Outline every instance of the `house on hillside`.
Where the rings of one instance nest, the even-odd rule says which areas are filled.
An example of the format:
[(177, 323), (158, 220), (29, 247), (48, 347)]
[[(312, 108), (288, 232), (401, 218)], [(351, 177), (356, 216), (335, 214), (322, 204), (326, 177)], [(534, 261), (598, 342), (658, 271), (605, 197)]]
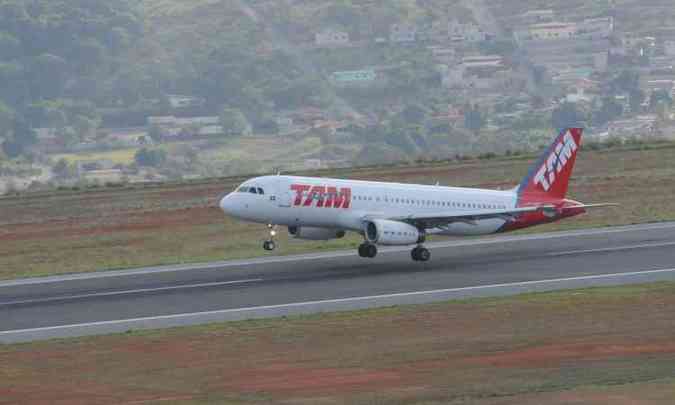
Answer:
[(577, 34), (591, 39), (608, 38), (614, 33), (614, 19), (611, 15), (607, 17), (589, 18), (578, 23), (577, 30)]
[(167, 95), (168, 100), (171, 107), (175, 109), (198, 107), (202, 106), (206, 101), (202, 98), (184, 95)]
[(350, 42), (350, 38), (349, 33), (342, 31), (334, 29), (325, 29), (315, 34), (315, 44), (318, 46), (323, 46), (327, 47), (348, 45)]
[(642, 115), (632, 119), (612, 121), (608, 126), (608, 135), (614, 137), (644, 137), (656, 135), (658, 131), (658, 117), (655, 115)]
[(148, 135), (146, 128), (142, 127), (136, 127), (132, 128), (107, 128), (99, 130), (99, 136), (102, 136), (105, 140), (106, 144), (117, 146), (132, 147), (142, 145), (148, 145), (153, 143), (153, 142)]
[(457, 60), (457, 52), (454, 48), (441, 46), (431, 46), (426, 49), (431, 50), (432, 56), (436, 62), (444, 64), (449, 65), (453, 63)]
[(573, 39), (577, 33), (577, 24), (573, 23), (552, 22), (552, 23), (533, 24), (528, 27), (527, 36), (527, 40), (539, 41), (546, 40), (552, 40)]
[(488, 33), (483, 30), (479, 25), (473, 22), (466, 22), (466, 23), (455, 20), (450, 20), (448, 23), (448, 32), (451, 41), (460, 42), (476, 42), (485, 41), (488, 37)]
[(414, 42), (417, 38), (418, 30), (416, 26), (412, 24), (407, 24), (402, 23), (398, 24), (394, 24), (390, 27), (389, 38), (390, 42), (397, 43)]
[(555, 18), (555, 12), (551, 9), (538, 9), (536, 10), (529, 10), (521, 15), (520, 14), (519, 20), (524, 24), (535, 24), (553, 22)]
[(115, 164), (113, 161), (106, 159), (94, 159), (92, 160), (85, 160), (77, 161), (75, 165), (76, 169), (76, 173), (78, 177), (85, 177), (87, 173), (104, 170), (112, 170), (115, 168)]
[(174, 116), (158, 116), (147, 118), (147, 123), (149, 127), (155, 127), (160, 129), (162, 138), (166, 140), (188, 139), (197, 136), (206, 136), (222, 134), (223, 130), (220, 124), (220, 118), (216, 116), (204, 116), (179, 118)]
[(36, 136), (37, 143), (33, 147), (34, 150), (46, 153), (53, 153), (62, 152), (66, 146), (64, 138), (61, 134), (61, 130), (56, 128), (34, 128), (33, 130)]
[(442, 124), (447, 124), (452, 128), (456, 128), (463, 122), (464, 118), (464, 114), (462, 110), (457, 108), (450, 104), (445, 111), (440, 111), (437, 113), (431, 115), (432, 123), (437, 125)]
[(664, 51), (665, 55), (671, 57), (675, 57), (675, 40), (667, 40), (665, 41), (664, 42)]
[(81, 178), (91, 182), (102, 184), (109, 183), (120, 183), (124, 178), (124, 172), (120, 169), (104, 169), (100, 170), (94, 170), (88, 171), (82, 174)]

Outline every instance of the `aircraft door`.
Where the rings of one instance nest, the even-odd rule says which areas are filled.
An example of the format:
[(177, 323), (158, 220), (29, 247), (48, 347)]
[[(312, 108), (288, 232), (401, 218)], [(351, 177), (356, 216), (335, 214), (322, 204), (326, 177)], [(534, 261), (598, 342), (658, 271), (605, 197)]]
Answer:
[(291, 207), (292, 200), (292, 196), (290, 188), (286, 181), (280, 178), (277, 184), (277, 189), (276, 198), (278, 207), (287, 208)]

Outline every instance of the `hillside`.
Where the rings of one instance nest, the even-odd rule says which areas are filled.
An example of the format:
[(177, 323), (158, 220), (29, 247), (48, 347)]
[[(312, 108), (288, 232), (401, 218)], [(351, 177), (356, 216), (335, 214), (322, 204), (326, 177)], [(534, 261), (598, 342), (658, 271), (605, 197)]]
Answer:
[[(88, 181), (87, 176), (75, 176), (78, 162), (96, 160), (109, 170), (117, 170), (115, 179), (155, 179), (240, 174), (252, 166), (294, 169), (313, 159), (326, 167), (533, 150), (563, 126), (585, 126), (589, 136), (621, 142), (630, 138), (672, 136), (675, 120), (673, 101), (675, 74), (668, 45), (670, 24), (675, 14), (664, 0), (579, 1), (355, 0), (165, 0), (72, 2), (44, 0), (0, 0), (0, 172), (51, 169), (59, 174), (49, 180), (60, 185)], [(231, 150), (239, 145), (282, 143), (290, 150), (302, 149), (319, 139), (319, 146), (299, 157), (282, 151), (279, 158), (246, 162), (241, 169), (231, 156), (249, 155), (248, 151)], [(522, 19), (529, 12), (546, 12), (554, 30), (570, 30), (565, 40), (522, 43), (519, 37), (541, 21)], [(136, 156), (144, 147), (161, 157), (151, 165)], [(124, 151), (125, 160), (94, 159), (90, 156), (117, 156)], [(227, 139), (245, 135), (252, 137), (242, 143)], [(588, 35), (587, 31), (598, 28), (601, 36)], [(264, 137), (280, 137), (284, 140), (268, 142)], [(560, 32), (547, 32), (549, 40)]]

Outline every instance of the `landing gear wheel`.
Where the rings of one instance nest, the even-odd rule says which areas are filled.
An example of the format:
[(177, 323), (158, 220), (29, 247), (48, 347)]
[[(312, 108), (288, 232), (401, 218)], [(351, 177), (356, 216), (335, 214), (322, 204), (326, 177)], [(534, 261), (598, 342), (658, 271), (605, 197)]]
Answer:
[(275, 237), (277, 233), (276, 230), (276, 226), (271, 224), (268, 224), (269, 234), (269, 240), (264, 241), (263, 245), (263, 249), (267, 251), (272, 251), (276, 249), (276, 244), (274, 240)]
[(372, 258), (376, 257), (378, 252), (376, 246), (372, 244), (364, 243), (359, 246), (358, 251), (360, 257), (368, 258)]
[(411, 254), (411, 258), (415, 261), (426, 262), (430, 260), (431, 256), (430, 251), (422, 246), (419, 246), (412, 249)]

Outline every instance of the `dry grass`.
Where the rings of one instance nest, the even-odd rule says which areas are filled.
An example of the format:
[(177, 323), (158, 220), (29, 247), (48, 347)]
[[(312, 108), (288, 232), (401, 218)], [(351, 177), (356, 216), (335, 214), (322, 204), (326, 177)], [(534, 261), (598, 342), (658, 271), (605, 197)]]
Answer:
[[(265, 236), (264, 227), (234, 221), (225, 217), (217, 207), (217, 200), (225, 192), (233, 189), (242, 179), (227, 179), (180, 185), (168, 185), (135, 189), (109, 189), (83, 193), (68, 192), (0, 199), (0, 279), (73, 272), (93, 271), (168, 263), (204, 261), (258, 256), (264, 254), (259, 245)], [(564, 222), (534, 229), (539, 231), (660, 221), (675, 219), (675, 205), (671, 204), (675, 191), (675, 149), (666, 148), (657, 150), (584, 152), (580, 155), (570, 191), (571, 197), (586, 202), (617, 202), (622, 205), (618, 209), (594, 211), (587, 215)], [(489, 160), (422, 166), (409, 166), (336, 171), (321, 173), (327, 176), (426, 183), (497, 188), (511, 187), (519, 182), (532, 159), (509, 160)], [(323, 244), (288, 240), (282, 231), (281, 248), (276, 254), (287, 254), (320, 249), (336, 249), (356, 246), (359, 242), (358, 236)]]
[(114, 403), (290, 403), (513, 404), (632, 404), (671, 403), (675, 396), (675, 314), (670, 310), (675, 304), (675, 283), (583, 290), (342, 313), (284, 319), (251, 321), (0, 347), (0, 404), (27, 403), (101, 404)]

